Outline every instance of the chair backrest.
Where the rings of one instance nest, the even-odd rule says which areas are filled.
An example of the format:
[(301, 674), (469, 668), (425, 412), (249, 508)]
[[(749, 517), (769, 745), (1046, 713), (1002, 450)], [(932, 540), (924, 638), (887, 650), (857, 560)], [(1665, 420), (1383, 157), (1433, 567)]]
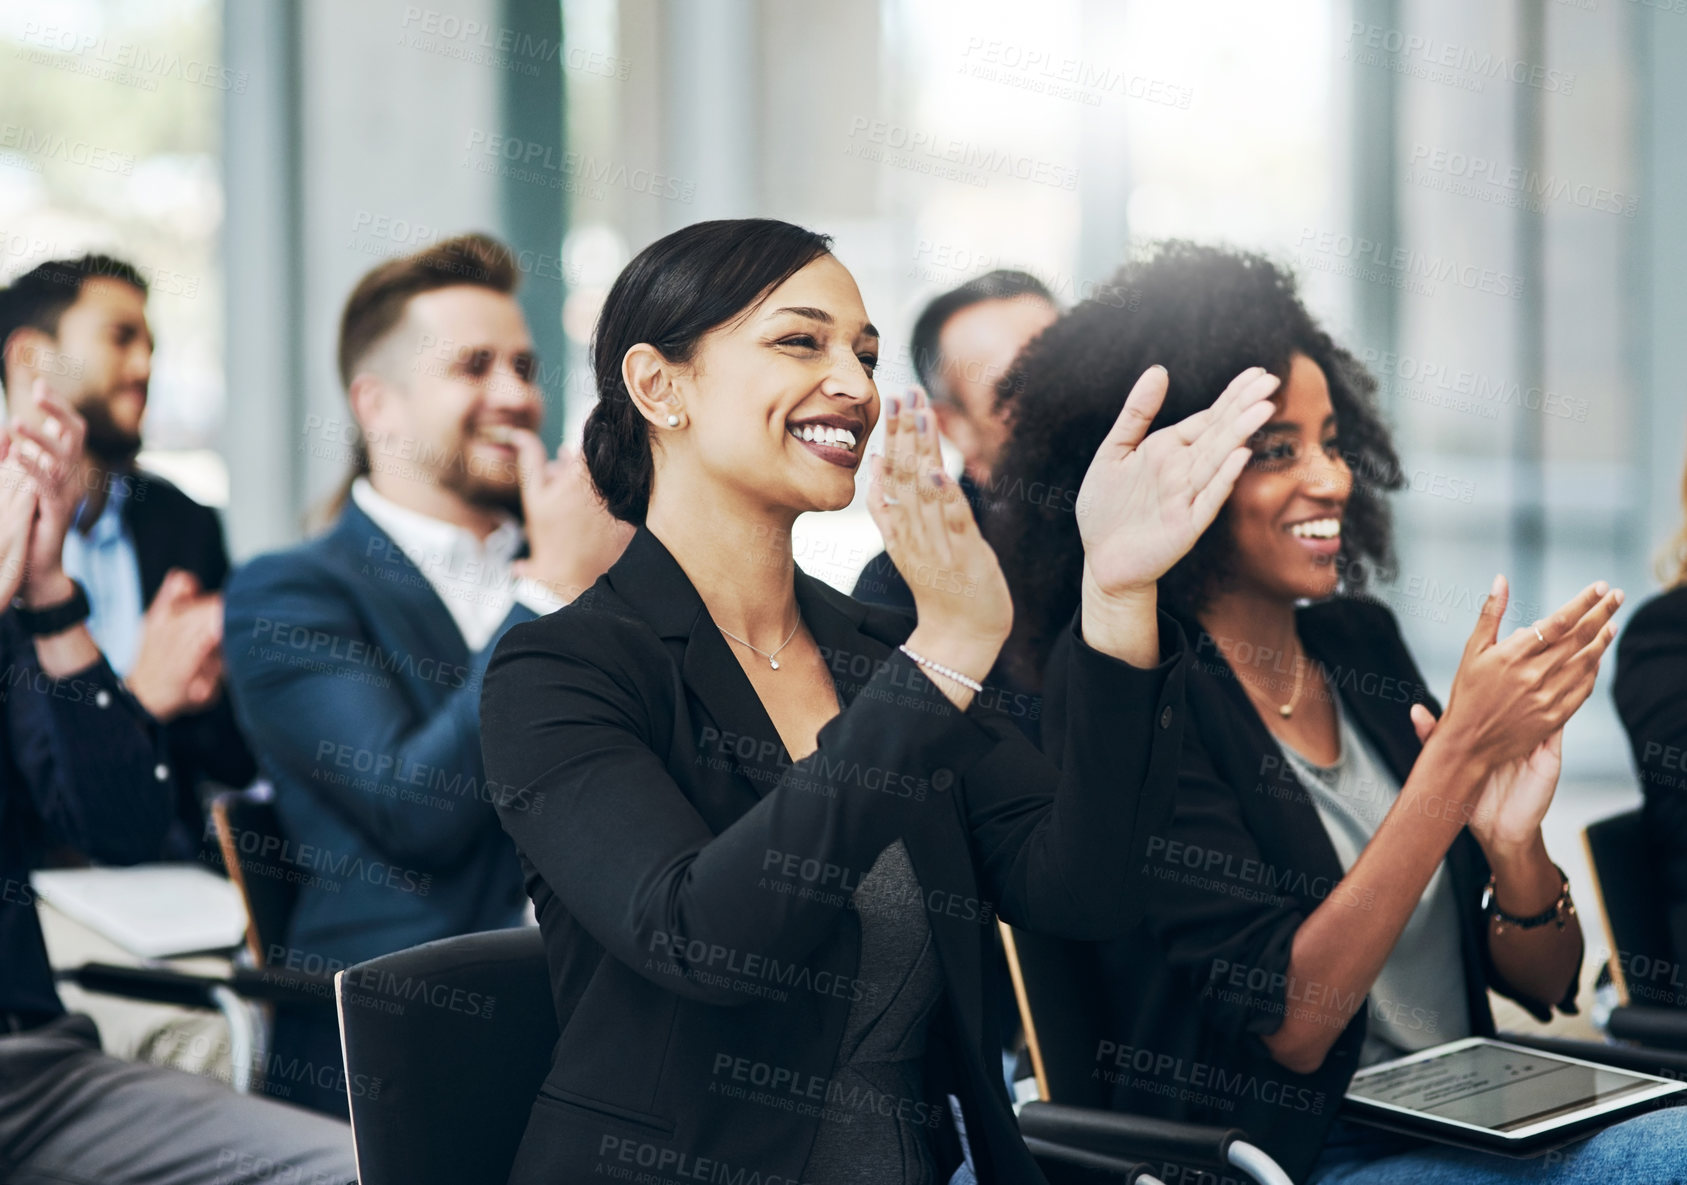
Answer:
[(273, 802), (248, 791), (231, 791), (219, 795), (212, 801), (212, 819), (225, 868), (245, 901), (248, 917), (247, 946), (257, 966), (267, 966), (266, 950), (284, 943), (290, 917), (298, 895), (297, 868), (287, 856), (288, 845)]
[(355, 1150), (361, 1185), (505, 1185), (535, 1097), (549, 1069), (558, 1030), (541, 935), (535, 926), (442, 939), (356, 965), (335, 976)]
[(1031, 933), (999, 923), (1006, 955), (1041, 1100), (1077, 1107), (1108, 1107), (1109, 1090), (1095, 1072), (1097, 1043), (1108, 1030), (1108, 1008), (1101, 989), (1104, 980), (1093, 945)]
[(1654, 967), (1672, 967), (1673, 948), (1664, 907), (1665, 899), (1639, 809), (1589, 824), (1583, 833), (1583, 841), (1594, 874), (1597, 903), (1611, 952), (1610, 971), (1622, 1004), (1657, 1004), (1645, 997), (1645, 985), (1630, 981), (1630, 974), (1646, 978)]

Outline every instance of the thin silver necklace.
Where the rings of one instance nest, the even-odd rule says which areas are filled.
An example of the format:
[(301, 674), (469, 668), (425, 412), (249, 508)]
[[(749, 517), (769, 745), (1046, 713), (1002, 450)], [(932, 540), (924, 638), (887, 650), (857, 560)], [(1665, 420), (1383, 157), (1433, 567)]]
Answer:
[(717, 629), (727, 636), (768, 659), (772, 670), (778, 670), (780, 666), (775, 657), (791, 641), (801, 624), (800, 614), (798, 621), (788, 637), (772, 652), (763, 651), (745, 640), (717, 625)]

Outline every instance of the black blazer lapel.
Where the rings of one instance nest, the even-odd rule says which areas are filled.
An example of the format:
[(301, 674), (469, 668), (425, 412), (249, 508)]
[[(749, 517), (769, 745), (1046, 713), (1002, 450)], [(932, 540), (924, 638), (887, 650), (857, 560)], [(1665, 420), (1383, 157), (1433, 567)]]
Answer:
[[(1210, 758), (1228, 785), (1258, 787), (1264, 779), (1264, 757), (1280, 755), (1280, 747), (1239, 684), (1234, 672), (1212, 638), (1192, 616), (1182, 619), (1188, 637), (1194, 640), (1195, 672), (1188, 682), (1189, 708)], [(1310, 795), (1291, 770), (1282, 769), (1278, 786), (1282, 794), (1238, 794), (1238, 804), (1265, 850), (1286, 853), (1281, 863), (1304, 876), (1305, 883), (1335, 884), (1343, 875), (1341, 864)], [(1306, 900), (1308, 910), (1321, 903), (1317, 900)]]
[[(134, 542), (143, 608), (150, 605), (175, 557), (170, 534), (150, 509), (157, 504), (139, 496), (141, 478), (132, 479), (131, 488), (122, 508), (123, 517)], [(204, 584), (203, 574), (196, 574)]]
[[(783, 741), (740, 664), (682, 567), (657, 537), (641, 525), (607, 577), (611, 588), (657, 632), (675, 657), (685, 683), (714, 725), (753, 738), (754, 745), (745, 744), (727, 753), (736, 775), (759, 797), (768, 792), (791, 761)], [(866, 607), (797, 569), (794, 574), (799, 611), (826, 659), (841, 703), (846, 706), (871, 676), (873, 665), (889, 656), (891, 646), (861, 630)]]
[[(773, 759), (733, 758), (736, 778), (758, 799), (770, 791), (790, 759), (777, 731), (745, 673), (679, 563), (655, 535), (641, 525), (606, 578), (613, 591), (662, 637), (679, 664), (683, 681), (716, 726), (770, 741), (776, 750)], [(841, 704), (846, 708), (905, 637), (912, 623), (906, 615), (873, 609), (798, 569), (793, 573), (798, 607), (830, 670)], [(978, 891), (967, 846), (952, 833), (928, 828), (904, 840), (922, 890), (976, 900)], [(942, 963), (953, 984), (980, 983), (983, 965), (980, 923), (928, 908), (927, 916)], [(983, 1030), (982, 1008), (974, 993), (951, 992), (958, 1022), (971, 1048), (979, 1048)], [(947, 794), (961, 826), (960, 837), (966, 836), (964, 806), (959, 794)]]
[(192, 573), (206, 591), (220, 590), (228, 576), (228, 563), (215, 513), (193, 501), (168, 482), (137, 469), (125, 474), (112, 474), (110, 480), (127, 482), (127, 494), (120, 509), (123, 522), (134, 543), (143, 607), (149, 607), (170, 568), (182, 568)]
[[(734, 779), (758, 798), (773, 787), (790, 758), (776, 729), (726, 641), (710, 617), (694, 585), (670, 552), (646, 526), (640, 526), (606, 577), (612, 590), (658, 634), (679, 666), (684, 684), (698, 701), (708, 719), (703, 723), (720, 731), (713, 755), (723, 758)], [(749, 743), (727, 743), (727, 731), (749, 739)]]

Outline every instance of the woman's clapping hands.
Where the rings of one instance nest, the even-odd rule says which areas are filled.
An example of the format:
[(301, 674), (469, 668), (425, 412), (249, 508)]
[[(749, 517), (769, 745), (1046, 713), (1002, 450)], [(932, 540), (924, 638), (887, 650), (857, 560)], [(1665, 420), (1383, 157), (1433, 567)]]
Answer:
[[(1076, 513), (1084, 547), (1085, 639), (1130, 662), (1152, 663), (1155, 650), (1154, 584), (1186, 553), (1216, 517), (1250, 454), (1244, 443), (1271, 417), (1278, 379), (1257, 366), (1238, 375), (1212, 407), (1151, 435), (1147, 431), (1164, 399), (1169, 378), (1163, 367), (1153, 367), (1137, 381), (1077, 490)], [(874, 458), (868, 508), (885, 540), (887, 552), (911, 588), (922, 630), (944, 636), (949, 653), (961, 655), (962, 669), (988, 669), (1012, 628), (1013, 609), (1001, 568), (953, 480), (943, 472), (935, 420), (917, 389), (905, 404), (893, 397), (885, 405), (885, 454)]]

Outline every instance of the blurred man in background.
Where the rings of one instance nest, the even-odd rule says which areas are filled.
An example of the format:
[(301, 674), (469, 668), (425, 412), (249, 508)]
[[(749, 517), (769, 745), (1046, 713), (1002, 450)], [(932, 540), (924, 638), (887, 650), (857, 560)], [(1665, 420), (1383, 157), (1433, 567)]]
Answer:
[[(588, 587), (618, 558), (632, 532), (605, 512), (576, 452), (548, 460), (536, 432), (543, 414), (533, 345), (515, 291), (519, 279), (510, 250), (489, 237), (469, 234), (379, 266), (358, 282), (342, 314), (337, 362), (358, 430), (354, 477), (338, 519), (325, 535), (285, 552), (260, 557), (235, 574), (228, 591), (224, 647), (237, 702), (297, 862), (299, 891), (284, 946), (267, 952), (271, 965), (331, 970), (430, 940), (520, 924), (527, 918), (521, 868), (492, 804), (544, 810), (523, 788), (487, 784), (481, 758), (478, 715), (481, 681), (493, 647), (508, 627), (556, 608)], [(340, 1061), (333, 1019), (277, 1012), (276, 1050), (321, 1065)], [(305, 1103), (343, 1114), (344, 1093), (322, 1092)]]
[[(996, 387), (1022, 348), (1057, 317), (1059, 311), (1049, 290), (1036, 278), (1024, 272), (997, 269), (934, 299), (915, 322), (910, 349), (917, 380), (927, 393), (941, 433), (960, 452), (964, 468), (958, 483), (976, 515), (980, 512), (982, 491), (989, 487), (991, 470), (1008, 436), (1007, 416), (997, 405)], [(914, 602), (909, 586), (883, 551), (866, 563), (851, 594), (860, 600), (913, 612)]]
[[(201, 855), (205, 803), (219, 787), (245, 787), (256, 771), (223, 688), (220, 595), (229, 565), (218, 516), (162, 478), (137, 469), (154, 344), (146, 316), (147, 283), (134, 266), (101, 254), (38, 265), (0, 293), (0, 369), (12, 421), (31, 425), (39, 415), (28, 393), (39, 379), (72, 405), (88, 426), (79, 468), (79, 506), (64, 548), (64, 568), (89, 592), (91, 634), (129, 690), (163, 727), (179, 792), (175, 820), (157, 857), (187, 860)], [(215, 864), (213, 847), (203, 853)]]
[(102, 1182), (112, 1185), (243, 1185), (280, 1180), (342, 1185), (356, 1176), (349, 1128), (280, 1104), (237, 1094), (221, 1083), (162, 1067), (125, 1062), (102, 1053), (98, 1029), (88, 1016), (65, 1012), (56, 991), (28, 877), (54, 840), (115, 864), (153, 859), (174, 813), (171, 774), (158, 724), (119, 681), (89, 632), (90, 598), (61, 564), (64, 544), (81, 497), (82, 420), (38, 379), (25, 394), (12, 391), (14, 412), (27, 399), (29, 413), (0, 436), (0, 669), (6, 676), (0, 696), (0, 1180), (19, 1183)]

